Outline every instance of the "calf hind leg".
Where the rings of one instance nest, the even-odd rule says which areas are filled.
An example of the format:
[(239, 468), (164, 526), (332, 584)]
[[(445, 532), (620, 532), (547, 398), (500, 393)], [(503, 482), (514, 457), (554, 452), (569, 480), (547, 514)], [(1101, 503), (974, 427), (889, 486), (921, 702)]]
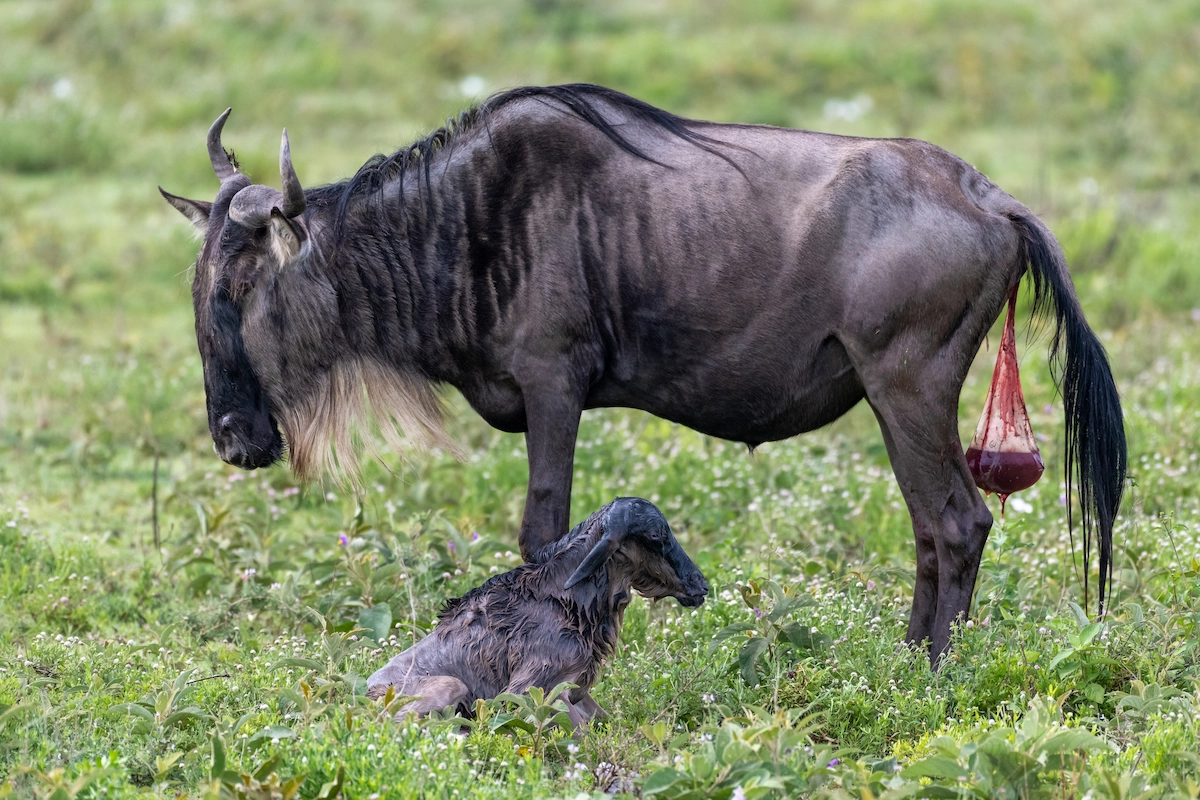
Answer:
[[(399, 709), (396, 715), (396, 720), (402, 720), (409, 711), (422, 717), (434, 711), (440, 711), (448, 707), (456, 709), (461, 705), (465, 706), (470, 696), (468, 688), (462, 681), (451, 676), (434, 675), (415, 681), (411, 686), (395, 686), (398, 695), (406, 694), (413, 698)], [(371, 688), (367, 695), (373, 699), (384, 697), (389, 686), (382, 684)]]

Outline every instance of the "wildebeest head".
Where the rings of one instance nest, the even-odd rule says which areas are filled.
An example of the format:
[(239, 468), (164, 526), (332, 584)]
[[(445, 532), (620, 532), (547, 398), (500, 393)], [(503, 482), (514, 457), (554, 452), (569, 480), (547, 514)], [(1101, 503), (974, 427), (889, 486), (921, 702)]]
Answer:
[(203, 237), (192, 287), (197, 339), (203, 366), (209, 426), (217, 454), (228, 463), (251, 470), (278, 462), (284, 447), (278, 424), (279, 409), (271, 401), (281, 388), (280, 350), (290, 345), (265, 331), (267, 313), (279, 300), (281, 273), (304, 252), (309, 236), (304, 214), (306, 200), (292, 164), (286, 129), (282, 137), (280, 161), (283, 191), (252, 183), (221, 145), (221, 132), (230, 111), (226, 110), (210, 128), (207, 141), (210, 160), (221, 185), (214, 203), (187, 199), (160, 190), (166, 200), (193, 223)]
[(567, 589), (586, 579), (614, 559), (630, 571), (632, 587), (644, 596), (655, 599), (673, 596), (683, 605), (691, 607), (702, 604), (709, 588), (706, 580), (675, 538), (666, 520), (656, 507), (645, 499), (625, 497), (616, 499), (606, 510), (602, 523), (604, 533), (565, 584)]

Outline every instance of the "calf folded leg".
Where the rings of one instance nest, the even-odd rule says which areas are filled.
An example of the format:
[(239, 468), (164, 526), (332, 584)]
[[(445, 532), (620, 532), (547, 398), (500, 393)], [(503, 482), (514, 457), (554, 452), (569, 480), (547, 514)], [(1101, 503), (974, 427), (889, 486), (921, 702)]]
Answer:
[[(396, 715), (396, 720), (402, 720), (407, 713), (412, 712), (420, 716), (426, 715), (433, 711), (440, 711), (448, 707), (457, 709), (460, 705), (465, 706), (470, 698), (468, 687), (459, 679), (451, 676), (434, 675), (422, 678), (412, 682), (406, 686), (395, 686), (397, 696), (407, 695), (413, 698), (399, 709)], [(389, 685), (380, 684), (368, 690), (368, 697), (378, 699), (386, 695)]]

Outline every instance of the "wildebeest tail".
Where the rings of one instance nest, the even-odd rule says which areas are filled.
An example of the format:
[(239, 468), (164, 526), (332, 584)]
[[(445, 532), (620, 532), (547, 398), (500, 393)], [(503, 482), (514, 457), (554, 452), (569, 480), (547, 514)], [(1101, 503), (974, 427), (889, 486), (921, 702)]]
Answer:
[(1083, 536), (1085, 607), (1087, 601), (1092, 535), (1098, 533), (1099, 555), (1099, 613), (1104, 614), (1106, 591), (1112, 588), (1112, 532), (1123, 492), (1127, 466), (1127, 448), (1121, 406), (1105, 350), (1085, 320), (1070, 278), (1063, 252), (1055, 237), (1037, 217), (1027, 212), (1008, 215), (1020, 235), (1034, 290), (1033, 311), (1036, 316), (1054, 314), (1055, 328), (1050, 348), (1051, 365), (1064, 402), (1066, 453), (1065, 475), (1069, 530), (1073, 530), (1071, 495), (1073, 486), (1078, 496)]

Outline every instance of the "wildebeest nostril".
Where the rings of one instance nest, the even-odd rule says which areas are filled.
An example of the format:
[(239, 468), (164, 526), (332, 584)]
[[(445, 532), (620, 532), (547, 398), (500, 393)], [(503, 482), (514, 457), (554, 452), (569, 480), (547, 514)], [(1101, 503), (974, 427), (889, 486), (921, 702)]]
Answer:
[(217, 435), (224, 437), (232, 436), (235, 430), (233, 414), (227, 413), (220, 418), (217, 423)]

